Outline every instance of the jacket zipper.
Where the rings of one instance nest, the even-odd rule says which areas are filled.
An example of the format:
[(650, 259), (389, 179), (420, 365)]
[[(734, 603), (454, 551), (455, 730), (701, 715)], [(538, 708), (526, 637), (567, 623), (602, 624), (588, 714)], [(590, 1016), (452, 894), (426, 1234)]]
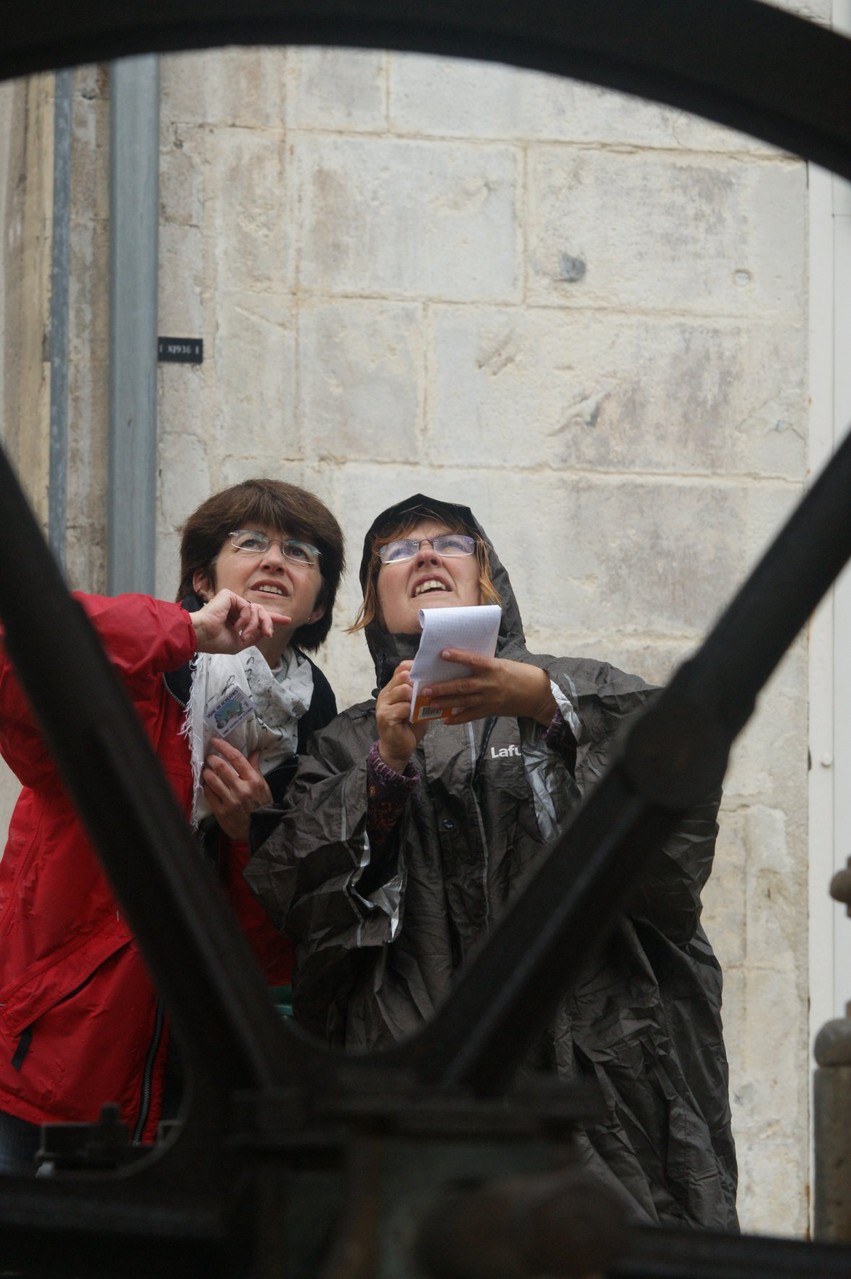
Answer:
[(154, 1029), (152, 1039), (148, 1051), (143, 1072), (140, 1095), (140, 1109), (132, 1140), (134, 1144), (140, 1144), (150, 1111), (152, 1095), (152, 1083), (155, 1063), (163, 1032), (164, 1018), (161, 1002), (157, 1000)]

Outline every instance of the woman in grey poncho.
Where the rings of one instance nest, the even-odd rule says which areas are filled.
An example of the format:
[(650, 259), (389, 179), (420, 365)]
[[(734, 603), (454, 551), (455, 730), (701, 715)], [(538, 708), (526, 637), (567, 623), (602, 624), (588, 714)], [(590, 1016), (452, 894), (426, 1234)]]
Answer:
[[(508, 576), (470, 509), (417, 495), (381, 513), (367, 535), (361, 573), (364, 598), (361, 620), (377, 672), (377, 698), (351, 707), (316, 736), (286, 797), (278, 827), (253, 856), (246, 874), (256, 894), (297, 943), (296, 1018), (330, 1043), (361, 1052), (387, 1045), (417, 1029), (448, 993), (454, 974), (529, 875), (606, 766), (618, 727), (645, 704), (652, 690), (639, 679), (597, 661), (529, 654)], [(629, 911), (558, 1011), (535, 1063), (568, 1079), (593, 1078), (603, 1091), (605, 1119), (580, 1131), (577, 1144), (587, 1165), (624, 1192), (638, 1221), (735, 1231), (736, 1161), (730, 1126), (727, 1065), (721, 1031), (721, 972), (700, 923), (700, 892), (711, 871), (716, 831), (717, 796), (686, 816), (644, 878)], [(495, 659), (477, 658), (472, 676), (437, 686), (433, 703), (446, 718), (412, 725), (410, 665), (419, 645), (419, 609), (500, 602), (502, 617)]]

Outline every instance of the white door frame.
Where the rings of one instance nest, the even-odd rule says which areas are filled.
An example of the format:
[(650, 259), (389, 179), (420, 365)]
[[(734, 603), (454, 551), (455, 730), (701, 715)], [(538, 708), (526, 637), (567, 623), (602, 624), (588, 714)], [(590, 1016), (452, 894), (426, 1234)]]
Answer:
[[(809, 631), (810, 710), (809, 741), (811, 759), (809, 805), (810, 1042), (827, 1020), (844, 1015), (851, 996), (851, 922), (844, 907), (829, 898), (830, 878), (851, 858), (851, 660), (851, 569), (845, 570), (811, 621)], [(809, 473), (816, 475), (851, 425), (851, 185), (813, 165), (809, 166), (810, 333), (810, 398)], [(851, 0), (833, 0), (833, 27), (851, 33)]]

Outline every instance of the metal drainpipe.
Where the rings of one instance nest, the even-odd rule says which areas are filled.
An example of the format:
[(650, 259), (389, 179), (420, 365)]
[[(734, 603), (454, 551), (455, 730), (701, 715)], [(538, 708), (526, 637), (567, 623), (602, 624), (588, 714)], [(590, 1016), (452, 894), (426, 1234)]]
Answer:
[(155, 573), (157, 325), (159, 116), (159, 67), (155, 54), (113, 62), (111, 69), (110, 116), (110, 201), (109, 472), (107, 589), (110, 594), (132, 591), (154, 593)]
[(71, 127), (73, 76), (72, 70), (61, 70), (55, 74), (54, 102), (53, 218), (52, 223), (50, 325), (49, 349), (50, 371), (50, 451), (48, 475), (48, 541), (60, 567), (64, 572), (67, 511), (68, 402), (68, 338), (71, 176)]

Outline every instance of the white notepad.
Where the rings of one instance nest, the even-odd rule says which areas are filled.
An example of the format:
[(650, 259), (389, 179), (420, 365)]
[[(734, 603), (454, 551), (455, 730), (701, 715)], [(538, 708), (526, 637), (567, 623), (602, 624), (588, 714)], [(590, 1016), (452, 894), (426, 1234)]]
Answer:
[(423, 631), (418, 651), (410, 673), (413, 684), (412, 708), (410, 718), (413, 723), (439, 718), (448, 712), (422, 704), (419, 698), (419, 687), (471, 674), (471, 667), (442, 659), (439, 654), (446, 648), (459, 648), (489, 657), (494, 656), (502, 612), (498, 605), (420, 609), (419, 620)]

